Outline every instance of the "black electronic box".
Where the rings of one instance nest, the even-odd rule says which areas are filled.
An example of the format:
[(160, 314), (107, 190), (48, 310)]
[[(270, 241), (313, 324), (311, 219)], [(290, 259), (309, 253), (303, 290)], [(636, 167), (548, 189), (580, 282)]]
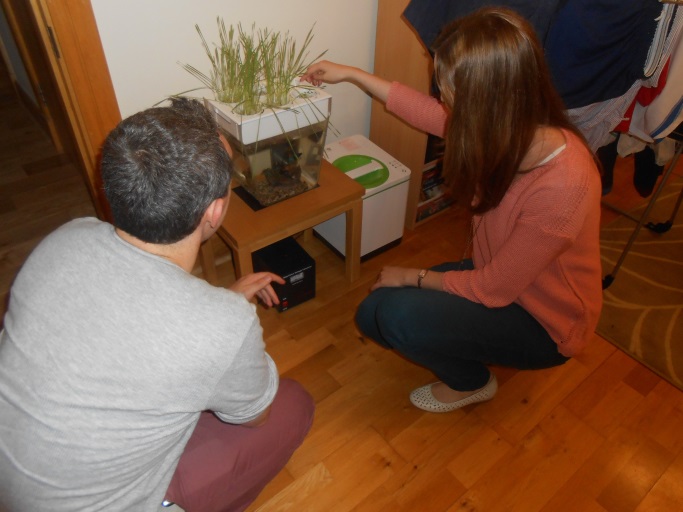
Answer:
[(280, 241), (252, 253), (252, 261), (255, 272), (268, 271), (281, 276), (285, 281), (284, 285), (273, 282), (273, 287), (281, 302), (277, 307), (280, 312), (284, 311), (292, 307), (315, 297), (315, 261), (291, 236)]

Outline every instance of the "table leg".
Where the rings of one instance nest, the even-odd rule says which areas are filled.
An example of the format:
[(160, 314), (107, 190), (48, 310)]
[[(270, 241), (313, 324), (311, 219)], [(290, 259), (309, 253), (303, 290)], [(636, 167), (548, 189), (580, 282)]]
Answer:
[(345, 252), (346, 256), (346, 277), (349, 282), (353, 282), (360, 277), (360, 259), (362, 220), (362, 198), (353, 201), (351, 208), (346, 211), (346, 248)]
[(199, 258), (204, 278), (209, 283), (215, 286), (218, 279), (212, 244), (212, 240), (210, 238), (200, 245), (199, 252)]
[(253, 267), (251, 251), (243, 249), (241, 250), (233, 250), (233, 258), (235, 265), (235, 278), (238, 279), (245, 275), (253, 272)]

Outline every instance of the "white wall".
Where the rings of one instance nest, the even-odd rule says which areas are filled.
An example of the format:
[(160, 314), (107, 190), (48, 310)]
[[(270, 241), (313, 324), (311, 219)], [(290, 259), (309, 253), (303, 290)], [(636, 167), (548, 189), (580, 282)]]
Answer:
[[(373, 70), (377, 0), (115, 0), (91, 0), (119, 106), (123, 117), (149, 107), (169, 96), (198, 87), (199, 81), (181, 68), (179, 62), (190, 64), (203, 71), (208, 71), (209, 63), (195, 28), (197, 23), (209, 44), (218, 41), (216, 20), (220, 15), (227, 27), (241, 25), (248, 30), (255, 23), (257, 28), (269, 28), (283, 33), (288, 32), (301, 43), (315, 22), (309, 59), (328, 49), (324, 58), (360, 67), (369, 71)], [(333, 95), (331, 123), (341, 134), (328, 133), (328, 141), (359, 133), (367, 136), (369, 132), (371, 102), (368, 96), (349, 84), (328, 85), (326, 91)], [(198, 91), (192, 95), (210, 95), (209, 91)]]

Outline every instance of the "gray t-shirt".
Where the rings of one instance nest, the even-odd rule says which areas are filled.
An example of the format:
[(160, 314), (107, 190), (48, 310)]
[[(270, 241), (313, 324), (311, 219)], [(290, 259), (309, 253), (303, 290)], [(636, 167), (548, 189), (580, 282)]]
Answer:
[(196, 424), (201, 411), (212, 410), (225, 422), (243, 423), (255, 418), (271, 404), (278, 387), (278, 373), (266, 351), (255, 307), (240, 294), (212, 286), (162, 258), (137, 249), (121, 239), (110, 225), (91, 218), (72, 221), (45, 238), (24, 264), (13, 285), (0, 343), (0, 511), (18, 512), (108, 510), (158, 510), (182, 451)]

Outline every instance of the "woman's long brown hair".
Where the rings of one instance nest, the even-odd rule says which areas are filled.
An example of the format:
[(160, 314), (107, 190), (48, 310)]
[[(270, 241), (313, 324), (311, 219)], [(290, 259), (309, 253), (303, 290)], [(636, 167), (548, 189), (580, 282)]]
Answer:
[(509, 188), (531, 144), (537, 128), (543, 125), (568, 129), (583, 138), (566, 116), (562, 100), (553, 86), (540, 44), (531, 25), (515, 12), (502, 8), (486, 8), (452, 22), (441, 33), (434, 44), (436, 79), (444, 102), (451, 112), (445, 137), (444, 176), (449, 184), (456, 204), (476, 214), (481, 214), (497, 206)]

